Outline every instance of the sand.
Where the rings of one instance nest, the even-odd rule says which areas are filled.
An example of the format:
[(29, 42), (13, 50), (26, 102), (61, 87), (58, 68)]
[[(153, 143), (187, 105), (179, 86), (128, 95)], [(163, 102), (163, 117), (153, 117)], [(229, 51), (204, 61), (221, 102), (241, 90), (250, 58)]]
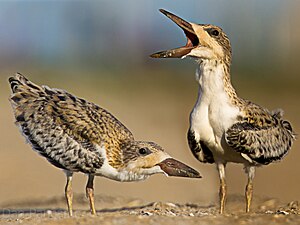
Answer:
[(217, 205), (211, 205), (205, 206), (196, 203), (192, 204), (188, 203), (184, 204), (180, 204), (171, 202), (145, 202), (139, 199), (131, 199), (120, 197), (100, 196), (96, 196), (97, 216), (90, 215), (88, 208), (88, 203), (83, 195), (76, 195), (74, 199), (74, 216), (70, 218), (65, 208), (65, 202), (64, 197), (60, 197), (48, 199), (39, 199), (3, 204), (0, 216), (0, 224), (47, 224), (51, 225), (68, 224), (102, 224), (106, 225), (145, 224), (184, 224), (188, 225), (197, 224), (224, 224), (300, 224), (300, 209), (297, 201), (291, 202), (287, 204), (282, 203), (275, 199), (255, 197), (252, 208), (251, 213), (244, 213), (244, 198), (241, 196), (230, 195), (225, 215), (219, 215)]

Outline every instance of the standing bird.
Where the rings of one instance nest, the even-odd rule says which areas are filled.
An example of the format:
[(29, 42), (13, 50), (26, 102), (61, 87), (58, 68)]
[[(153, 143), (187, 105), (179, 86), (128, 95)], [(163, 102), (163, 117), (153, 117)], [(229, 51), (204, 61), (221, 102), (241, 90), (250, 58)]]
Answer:
[(246, 203), (246, 212), (249, 212), (252, 197), (253, 187), (253, 181), (255, 173), (255, 167), (265, 165), (283, 158), (290, 149), (295, 137), (289, 122), (282, 119), (283, 112), (279, 110), (272, 112), (238, 96), (230, 81), (231, 47), (230, 42), (227, 36), (220, 27), (208, 24), (197, 24), (187, 22), (173, 14), (164, 10), (159, 10), (165, 15), (177, 24), (184, 32), (187, 38), (187, 42), (185, 46), (178, 48), (160, 52), (150, 55), (154, 58), (183, 58), (189, 56), (196, 59), (199, 66), (196, 72), (196, 79), (199, 85), (198, 98), (196, 103), (190, 115), (190, 125), (188, 133), (188, 140), (189, 146), (193, 154), (200, 162), (207, 163), (215, 163), (219, 172), (220, 184), (220, 213), (224, 213), (226, 194), (225, 167), (228, 162), (240, 163), (244, 165), (248, 178), (248, 182), (245, 189)]
[(81, 98), (76, 97), (63, 90), (51, 88), (44, 86), (38, 86), (27, 79), (18, 73), (14, 76), (9, 78), (12, 94), (10, 100), (15, 114), (16, 122), (22, 133), (31, 145), (33, 149), (43, 156), (53, 165), (65, 171), (67, 178), (67, 182), (65, 188), (65, 194), (67, 202), (69, 215), (72, 216), (72, 176), (74, 172), (81, 172), (88, 175), (88, 181), (86, 187), (86, 194), (89, 200), (91, 213), (95, 214), (93, 181), (95, 176), (100, 176), (119, 181), (136, 181), (143, 180), (156, 173), (162, 173), (171, 176), (198, 178), (202, 177), (198, 172), (184, 164), (172, 158), (158, 145), (152, 142), (140, 141), (136, 141), (129, 130), (109, 112), (96, 105)]

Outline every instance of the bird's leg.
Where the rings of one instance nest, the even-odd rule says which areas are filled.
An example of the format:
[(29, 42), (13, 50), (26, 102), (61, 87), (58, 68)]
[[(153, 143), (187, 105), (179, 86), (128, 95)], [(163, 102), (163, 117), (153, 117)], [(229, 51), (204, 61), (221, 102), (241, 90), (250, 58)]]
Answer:
[(73, 173), (70, 171), (66, 171), (67, 181), (65, 188), (65, 195), (67, 202), (69, 215), (71, 216), (73, 215), (72, 206), (73, 193), (72, 190), (72, 177)]
[(89, 200), (90, 206), (90, 210), (92, 215), (95, 215), (96, 213), (94, 202), (94, 189), (93, 187), (94, 175), (88, 175), (88, 181), (86, 187), (86, 195)]
[(226, 190), (227, 192), (225, 177), (225, 168), (226, 164), (220, 163), (217, 164), (218, 173), (219, 171), (220, 185), (219, 195), (220, 201), (220, 214), (222, 214), (224, 213), (226, 197)]
[(245, 190), (246, 206), (246, 212), (248, 213), (250, 211), (250, 207), (252, 199), (253, 189), (253, 181), (255, 174), (255, 167), (253, 166), (249, 166), (245, 168), (245, 170), (248, 176), (248, 181)]

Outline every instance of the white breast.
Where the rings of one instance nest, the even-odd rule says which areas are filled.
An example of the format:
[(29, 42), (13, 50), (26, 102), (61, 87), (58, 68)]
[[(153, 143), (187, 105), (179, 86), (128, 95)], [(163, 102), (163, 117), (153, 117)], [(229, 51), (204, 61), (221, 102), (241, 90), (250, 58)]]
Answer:
[(215, 62), (208, 61), (202, 63), (196, 73), (196, 78), (199, 83), (199, 90), (197, 103), (195, 105), (190, 117), (190, 122), (191, 128), (195, 133), (196, 139), (204, 141), (207, 146), (216, 154), (225, 154), (222, 146), (221, 145), (221, 140), (225, 132), (235, 121), (240, 112), (238, 107), (231, 104), (228, 94), (225, 92), (223, 79), (224, 73), (224, 69), (222, 63), (216, 66)]

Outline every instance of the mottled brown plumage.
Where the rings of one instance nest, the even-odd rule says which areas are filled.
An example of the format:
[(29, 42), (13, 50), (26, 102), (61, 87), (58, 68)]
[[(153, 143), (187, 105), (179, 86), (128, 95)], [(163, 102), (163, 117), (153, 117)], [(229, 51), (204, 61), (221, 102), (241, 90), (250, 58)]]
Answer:
[[(122, 158), (119, 146), (128, 143), (133, 140), (133, 136), (130, 131), (113, 116), (108, 112), (100, 107), (81, 98), (78, 98), (62, 90), (56, 89), (52, 89), (46, 86), (40, 87), (27, 80), (24, 76), (17, 74), (15, 78), (10, 78), (10, 80), (14, 94), (11, 99), (12, 104), (14, 105), (16, 121), (29, 141), (37, 151), (47, 158), (50, 162), (63, 169), (71, 170), (75, 172), (95, 173), (97, 169), (101, 168), (103, 161), (99, 156), (100, 154), (95, 147), (95, 145), (103, 145), (108, 149), (107, 154), (108, 160), (112, 166), (117, 168), (122, 165)], [(65, 147), (60, 149), (61, 141), (65, 142)], [(78, 157), (76, 161), (72, 161), (74, 156)]]
[(238, 152), (245, 154), (253, 160), (253, 163), (262, 164), (266, 165), (274, 161), (281, 160), (283, 156), (285, 156), (291, 147), (294, 137), (292, 128), (289, 122), (281, 118), (281, 113), (275, 112), (272, 114), (268, 112), (260, 113), (262, 109), (258, 110), (258, 114), (255, 115), (255, 108), (259, 108), (257, 105), (256, 107), (248, 108), (248, 116), (241, 119), (230, 127), (225, 134), (225, 139), (228, 145)]
[(164, 173), (171, 176), (192, 177), (200, 177), (199, 173), (186, 165), (172, 158), (158, 145), (152, 142), (140, 141), (136, 141), (130, 131), (110, 113), (104, 109), (92, 103), (77, 97), (63, 90), (36, 85), (20, 74), (17, 74), (9, 79), (12, 91), (12, 95), (10, 99), (16, 119), (16, 123), (19, 127), (22, 133), (35, 150), (47, 159), (51, 164), (64, 170), (67, 176), (67, 183), (65, 188), (65, 192), (68, 205), (69, 214), (72, 215), (72, 189), (71, 185), (73, 172), (82, 172), (89, 176), (86, 188), (86, 192), (90, 202), (90, 207), (92, 214), (95, 214), (93, 184), (94, 176), (102, 176), (119, 181), (136, 181), (145, 179), (153, 174), (160, 173)]
[(231, 47), (229, 39), (222, 29), (216, 26), (208, 24), (197, 24), (187, 22), (173, 14), (163, 10), (159, 10), (182, 28), (187, 38), (186, 46), (153, 54), (151, 56), (157, 58), (164, 58), (193, 57), (199, 64), (196, 74), (196, 79), (199, 85), (198, 99), (190, 116), (190, 127), (188, 133), (188, 140), (189, 146), (193, 154), (200, 162), (207, 163), (216, 163), (220, 178), (220, 212), (223, 213), (225, 205), (226, 194), (225, 167), (228, 162), (243, 163), (248, 177), (248, 181), (245, 192), (246, 198), (246, 211), (249, 211), (252, 197), (253, 181), (256, 166), (265, 165), (283, 158), (289, 151), (295, 137), (290, 123), (282, 118), (282, 111), (278, 110), (274, 112), (270, 112), (266, 109), (238, 96), (230, 81)]

